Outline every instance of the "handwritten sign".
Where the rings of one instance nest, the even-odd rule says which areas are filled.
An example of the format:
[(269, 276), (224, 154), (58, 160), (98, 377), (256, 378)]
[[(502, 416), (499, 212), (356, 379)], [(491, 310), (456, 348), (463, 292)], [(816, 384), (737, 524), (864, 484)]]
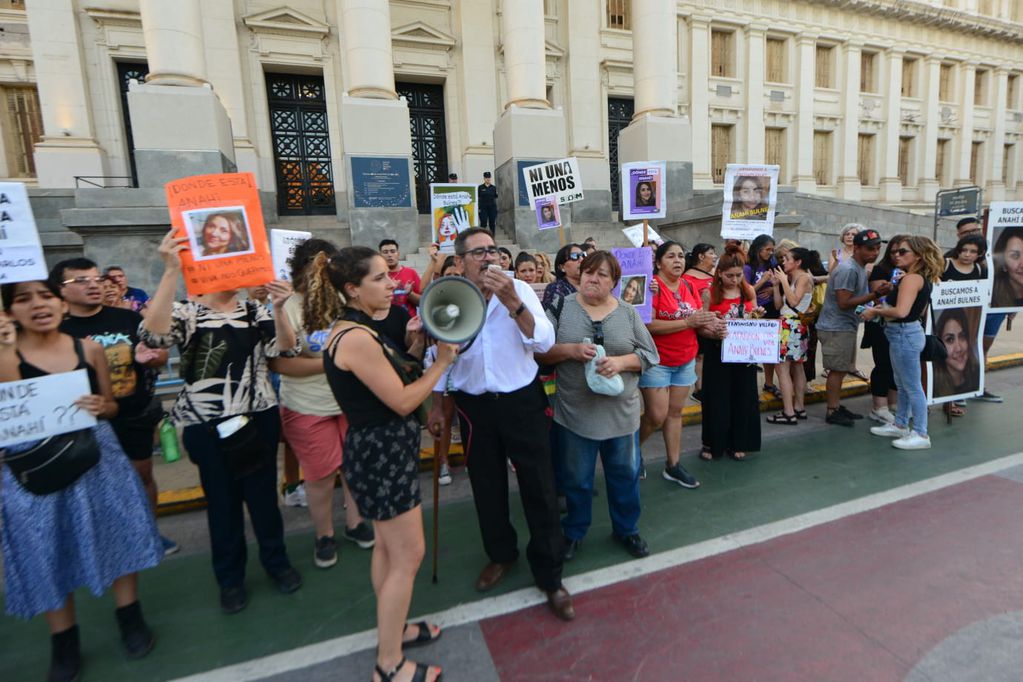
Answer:
[(578, 160), (574, 157), (527, 166), (522, 169), (528, 197), (528, 205), (534, 206), (537, 198), (553, 195), (557, 197), (558, 204), (562, 205), (582, 200), (584, 198)]
[(73, 403), (77, 398), (91, 393), (87, 374), (85, 369), (0, 384), (0, 447), (5, 447), (13, 444), (42, 439), (55, 435), (94, 426), (96, 418)]
[(649, 323), (652, 318), (652, 296), (649, 290), (653, 275), (653, 262), (652, 251), (648, 246), (639, 248), (615, 248), (612, 252), (621, 266), (621, 279), (611, 294), (625, 304), (632, 305), (645, 323)]
[(311, 232), (277, 229), (270, 229), (271, 250), (274, 273), (277, 279), (289, 281), (291, 269), (288, 261), (293, 257), (296, 247), (312, 237)]
[(623, 164), (621, 168), (621, 187), (625, 190), (622, 195), (623, 220), (639, 220), (666, 217), (666, 163), (662, 161), (646, 161)]
[[(623, 233), (630, 242), (636, 247), (641, 247), (643, 244), (643, 227), (640, 223), (622, 229)], [(664, 240), (652, 227), (648, 227), (648, 238), (650, 243), (654, 245), (660, 245)]]
[(189, 249), (183, 252), (181, 258), (186, 290), (192, 295), (226, 291), (265, 284), (274, 278), (274, 271), (255, 178), (251, 172), (187, 177), (167, 183), (165, 187), (172, 224), (177, 237), (188, 237)]
[(46, 279), (48, 274), (38, 233), (24, 183), (0, 183), (0, 283), (10, 283)]
[(751, 319), (734, 319), (726, 321), (728, 335), (722, 342), (722, 362), (727, 363), (773, 364), (779, 361), (780, 325), (779, 320)]
[(780, 169), (779, 165), (753, 165), (727, 164), (725, 173), (722, 210), (723, 214), (721, 236), (727, 239), (751, 240), (762, 234), (772, 235), (774, 226), (777, 201), (777, 188)]

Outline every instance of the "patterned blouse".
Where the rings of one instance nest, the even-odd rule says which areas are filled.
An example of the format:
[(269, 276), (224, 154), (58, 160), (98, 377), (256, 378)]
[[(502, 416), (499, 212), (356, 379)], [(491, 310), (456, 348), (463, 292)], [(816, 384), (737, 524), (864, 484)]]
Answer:
[[(200, 303), (190, 301), (173, 303), (171, 330), (165, 334), (156, 334), (141, 326), (138, 334), (143, 342), (154, 348), (168, 348), (177, 344), (181, 356), (180, 375), (186, 384), (172, 409), (171, 418), (176, 425), (186, 426), (250, 412), (250, 391), (254, 388), (251, 411), (257, 412), (277, 406), (277, 398), (269, 377), (267, 360), (278, 356), (293, 357), (299, 354), (300, 345), (279, 354), (273, 319), (268, 308), (263, 304), (238, 302), (234, 311), (224, 312), (212, 309)], [(251, 377), (250, 366), (255, 369), (255, 380)]]

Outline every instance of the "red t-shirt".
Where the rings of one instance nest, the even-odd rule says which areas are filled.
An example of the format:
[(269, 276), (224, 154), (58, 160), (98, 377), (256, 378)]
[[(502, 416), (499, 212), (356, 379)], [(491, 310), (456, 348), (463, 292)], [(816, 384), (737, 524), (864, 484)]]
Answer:
[(416, 316), (416, 306), (407, 301), (409, 292), (413, 292), (417, 294), (421, 293), (421, 281), (417, 272), (413, 269), (404, 265), (397, 271), (388, 271), (389, 277), (395, 282), (397, 286), (393, 293), (392, 305), (402, 306), (406, 308), (410, 315)]
[(721, 303), (709, 305), (708, 311), (719, 313), (722, 318), (727, 319), (736, 319), (745, 317), (755, 308), (755, 301), (751, 299), (743, 302), (740, 297), (722, 299)]
[(686, 274), (681, 277), (689, 282), (693, 287), (697, 296), (702, 298), (702, 293), (710, 286), (713, 281), (713, 277), (702, 278)]
[[(660, 288), (652, 303), (655, 319), (670, 321), (685, 319), (702, 307), (702, 302), (684, 280), (679, 280), (677, 292), (671, 291), (659, 276), (654, 276)], [(695, 330), (690, 328), (667, 334), (656, 334), (652, 335), (660, 357), (660, 364), (671, 367), (681, 366), (693, 360), (698, 353), (698, 342)]]

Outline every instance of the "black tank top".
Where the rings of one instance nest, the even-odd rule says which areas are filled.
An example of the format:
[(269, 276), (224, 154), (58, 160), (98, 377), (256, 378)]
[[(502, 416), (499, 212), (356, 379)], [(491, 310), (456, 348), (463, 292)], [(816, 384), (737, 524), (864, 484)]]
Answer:
[(946, 259), (946, 267), (942, 276), (942, 281), (965, 281), (982, 279), (983, 275), (979, 264), (975, 263), (972, 272), (964, 274), (960, 272), (953, 263), (952, 259)]
[[(902, 318), (892, 320), (890, 321), (900, 323), (913, 322), (920, 322), (928, 304), (933, 287), (932, 283), (925, 280), (923, 287), (918, 292), (908, 314)], [(886, 299), (887, 303), (892, 306), (897, 305), (899, 290), (899, 286), (903, 280), (901, 278), (899, 281), (888, 295)]]
[[(78, 363), (73, 370), (85, 369), (89, 380), (90, 388), (93, 394), (99, 394), (100, 390), (96, 370), (87, 361), (84, 354), (84, 350), (80, 339), (72, 337), (75, 352), (78, 359)], [(30, 363), (25, 360), (19, 350), (17, 353), (19, 360), (19, 371), (22, 379), (36, 378), (50, 375), (51, 373), (41, 369)]]
[(338, 333), (329, 346), (323, 357), (326, 378), (336, 401), (345, 414), (351, 428), (363, 428), (383, 424), (396, 419), (400, 419), (399, 415), (392, 410), (377, 397), (353, 372), (340, 369), (333, 360), (342, 337), (358, 327), (352, 327)]

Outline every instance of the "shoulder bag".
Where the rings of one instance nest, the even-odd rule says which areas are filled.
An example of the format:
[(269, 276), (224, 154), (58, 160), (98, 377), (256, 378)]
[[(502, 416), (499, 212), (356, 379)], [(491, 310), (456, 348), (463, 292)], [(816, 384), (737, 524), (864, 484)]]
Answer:
[(46, 438), (27, 450), (13, 454), (8, 451), (2, 460), (10, 469), (23, 488), (36, 495), (44, 495), (57, 492), (69, 486), (99, 462), (101, 456), (98, 444), (91, 427)]

